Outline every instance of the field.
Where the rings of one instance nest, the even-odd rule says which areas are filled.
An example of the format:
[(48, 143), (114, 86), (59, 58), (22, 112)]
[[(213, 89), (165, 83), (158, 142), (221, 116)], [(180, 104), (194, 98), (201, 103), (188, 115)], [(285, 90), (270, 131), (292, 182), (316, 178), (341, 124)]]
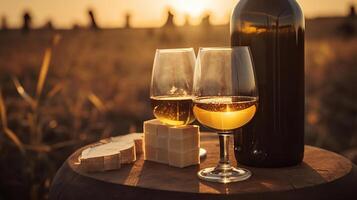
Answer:
[[(152, 64), (156, 48), (194, 47), (196, 51), (202, 46), (229, 46), (229, 26), (202, 27), (179, 27), (164, 29), (124, 29), (92, 30), (35, 30), (25, 34), (17, 30), (0, 31), (0, 105), (1, 111), (0, 152), (0, 198), (45, 198), (53, 176), (58, 168), (74, 149), (102, 138), (142, 130), (142, 122), (153, 117), (149, 101), (149, 89)], [(307, 23), (306, 56), (306, 143), (341, 153), (353, 160), (357, 163), (357, 90), (357, 36), (340, 34), (337, 29), (341, 22), (336, 20), (332, 23), (315, 21)], [(325, 33), (319, 32), (318, 24), (329, 25)]]

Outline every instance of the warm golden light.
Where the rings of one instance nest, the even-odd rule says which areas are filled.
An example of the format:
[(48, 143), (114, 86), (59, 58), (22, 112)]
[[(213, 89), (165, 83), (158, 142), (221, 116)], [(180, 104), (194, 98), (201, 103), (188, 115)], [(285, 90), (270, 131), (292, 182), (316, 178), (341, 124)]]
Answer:
[[(175, 22), (178, 26), (184, 24), (185, 16), (189, 16), (191, 24), (196, 25), (200, 23), (202, 17), (208, 12), (212, 14), (211, 21), (214, 24), (221, 24), (228, 23), (231, 10), (239, 0), (139, 0), (108, 0), (104, 1), (68, 0), (56, 0), (52, 1), (40, 0), (16, 1), (0, 0), (0, 14), (8, 19), (8, 23), (10, 27), (17, 27), (21, 26), (21, 17), (24, 10), (29, 10), (34, 17), (33, 24), (35, 27), (43, 26), (45, 22), (51, 19), (56, 27), (67, 28), (71, 28), (75, 22), (81, 25), (88, 25), (88, 19), (87, 12), (88, 8), (93, 8), (97, 17), (100, 27), (119, 27), (125, 24), (125, 14), (129, 12), (132, 16), (132, 25), (135, 27), (159, 27), (165, 23), (167, 13), (164, 11), (169, 7), (175, 12)], [(336, 15), (346, 15), (350, 4), (356, 4), (356, 0), (324, 0), (322, 5), (319, 1), (303, 0), (297, 0), (302, 7), (306, 17), (310, 17)]]
[(251, 33), (257, 34), (261, 33), (266, 32), (266, 28), (262, 27), (257, 27), (250, 23), (244, 23), (242, 28), (242, 32), (249, 34), (253, 34)]
[(179, 12), (184, 13), (190, 16), (191, 17), (198, 17), (204, 13), (206, 9), (206, 7), (204, 6), (208, 5), (201, 2), (201, 1), (183, 0), (177, 0), (172, 3), (175, 10), (176, 10)]

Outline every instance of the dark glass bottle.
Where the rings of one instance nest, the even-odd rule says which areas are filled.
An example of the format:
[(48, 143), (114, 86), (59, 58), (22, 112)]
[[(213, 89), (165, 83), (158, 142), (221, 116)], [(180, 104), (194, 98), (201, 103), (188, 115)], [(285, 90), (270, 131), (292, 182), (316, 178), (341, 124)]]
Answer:
[(281, 167), (294, 165), (302, 162), (304, 151), (304, 35), (305, 23), (303, 14), (298, 4), (295, 0), (240, 0), (233, 12), (230, 26), (231, 30), (231, 46), (250, 46), (254, 61), (257, 78), (259, 93), (259, 107), (254, 119), (240, 130), (234, 135), (235, 149), (235, 155), (238, 162), (246, 165), (260, 167)]

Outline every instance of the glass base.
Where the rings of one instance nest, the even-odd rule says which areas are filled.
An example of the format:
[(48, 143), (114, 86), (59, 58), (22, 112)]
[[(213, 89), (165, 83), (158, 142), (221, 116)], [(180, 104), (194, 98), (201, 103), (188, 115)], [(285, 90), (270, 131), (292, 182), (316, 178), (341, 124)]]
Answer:
[(250, 171), (246, 169), (240, 168), (236, 168), (232, 167), (229, 169), (225, 169), (225, 170), (217, 168), (218, 167), (212, 167), (210, 168), (206, 168), (198, 172), (198, 177), (203, 180), (213, 182), (226, 183), (237, 182), (242, 181), (248, 179), (252, 175)]

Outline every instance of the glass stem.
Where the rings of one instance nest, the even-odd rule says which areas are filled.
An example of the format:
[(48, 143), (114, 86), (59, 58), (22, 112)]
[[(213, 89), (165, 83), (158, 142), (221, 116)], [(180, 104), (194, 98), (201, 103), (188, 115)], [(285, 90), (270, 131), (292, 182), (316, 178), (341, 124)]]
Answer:
[(216, 169), (226, 171), (232, 169), (232, 167), (229, 160), (229, 148), (230, 134), (221, 133), (219, 134), (220, 152), (220, 159), (219, 163), (216, 168)]

